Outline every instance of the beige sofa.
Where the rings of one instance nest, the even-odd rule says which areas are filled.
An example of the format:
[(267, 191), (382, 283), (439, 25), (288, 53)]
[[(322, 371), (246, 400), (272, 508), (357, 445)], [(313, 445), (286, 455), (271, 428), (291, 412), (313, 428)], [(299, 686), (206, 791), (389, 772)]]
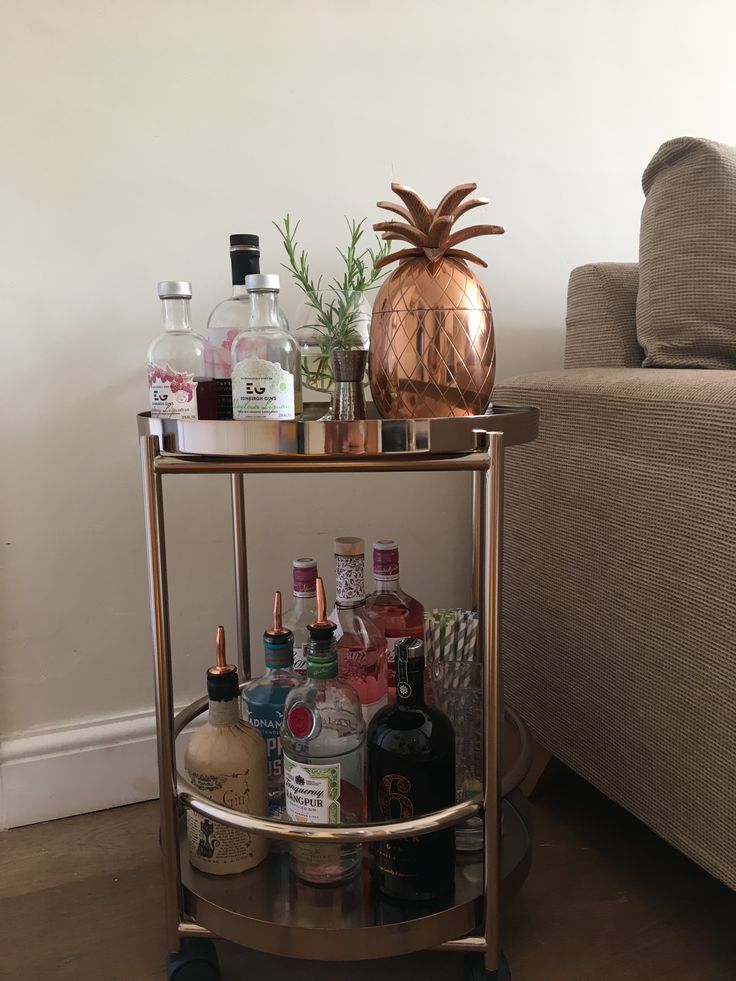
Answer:
[(507, 455), (503, 635), (507, 700), (524, 715), (537, 742), (730, 887), (736, 887), (736, 371), (643, 368), (636, 332), (637, 265), (599, 264), (576, 268), (570, 279), (565, 369), (518, 377), (498, 386), (493, 397), (498, 404), (531, 404), (541, 408), (540, 439)]

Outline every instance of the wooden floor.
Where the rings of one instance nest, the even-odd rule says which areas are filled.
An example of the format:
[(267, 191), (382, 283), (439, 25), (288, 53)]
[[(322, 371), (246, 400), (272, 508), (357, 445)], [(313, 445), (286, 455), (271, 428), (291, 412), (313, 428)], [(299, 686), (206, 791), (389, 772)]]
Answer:
[[(516, 981), (733, 981), (736, 977), (736, 897), (572, 775), (563, 773), (534, 803), (536, 845), (531, 876), (506, 916), (505, 945)], [(4, 939), (0, 961), (2, 981), (160, 981), (164, 978), (156, 804), (152, 802), (0, 834), (0, 934)], [(223, 981), (247, 979), (318, 981), (367, 981), (378, 976), (390, 981), (454, 981), (460, 977), (459, 957), (434, 952), (388, 961), (348, 965), (285, 961), (220, 944)]]

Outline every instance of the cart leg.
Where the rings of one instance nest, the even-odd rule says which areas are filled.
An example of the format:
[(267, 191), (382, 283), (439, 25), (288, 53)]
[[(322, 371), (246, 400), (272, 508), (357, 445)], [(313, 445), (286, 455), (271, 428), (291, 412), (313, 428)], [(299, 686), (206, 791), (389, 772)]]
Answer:
[(180, 943), (178, 929), (182, 911), (182, 903), (177, 826), (178, 807), (176, 790), (175, 753), (173, 729), (173, 694), (167, 577), (165, 548), (162, 479), (155, 471), (155, 460), (159, 452), (158, 437), (145, 435), (141, 440), (141, 449), (145, 511), (146, 538), (154, 660), (160, 811), (160, 831), (162, 851), (164, 886), (164, 907), (167, 945), (170, 952), (178, 952)]
[(462, 981), (512, 981), (512, 975), (507, 961), (504, 955), (501, 955), (498, 970), (494, 971), (486, 970), (484, 963), (483, 956), (479, 954), (466, 954), (464, 958), (462, 976)]
[(501, 761), (501, 746), (503, 719), (500, 658), (502, 506), (502, 474), (503, 436), (499, 433), (488, 433), (488, 468), (483, 475), (480, 508), (483, 544), (480, 578), (483, 600), (479, 608), (480, 630), (483, 654), (485, 699), (484, 726), (484, 932), (486, 947), (483, 957), (484, 968), (490, 978), (498, 977), (502, 962), (500, 941)]
[(167, 981), (220, 981), (219, 963), (214, 943), (210, 939), (198, 938), (183, 938), (178, 952), (169, 956), (167, 963)]
[[(481, 606), (482, 598), (482, 584), (481, 579), (482, 555), (484, 544), (481, 530), (483, 521), (481, 510), (483, 506), (483, 473), (475, 470), (472, 475), (472, 516), (473, 538), (472, 573), (472, 610), (478, 612)], [(487, 439), (487, 435), (484, 431), (482, 439), (483, 444)]]
[(241, 680), (250, 680), (251, 674), (249, 605), (245, 503), (244, 478), (242, 474), (231, 474), (231, 485), (235, 582), (236, 590), (236, 627), (238, 652), (240, 656)]

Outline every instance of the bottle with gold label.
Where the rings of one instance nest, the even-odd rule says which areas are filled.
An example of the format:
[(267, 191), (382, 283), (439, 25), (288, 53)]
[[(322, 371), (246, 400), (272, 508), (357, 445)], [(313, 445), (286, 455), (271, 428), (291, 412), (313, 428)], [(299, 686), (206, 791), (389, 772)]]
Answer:
[[(267, 814), (267, 746), (257, 730), (241, 719), (237, 667), (226, 663), (224, 629), (219, 625), (216, 638), (216, 664), (207, 670), (207, 686), (209, 702), (209, 722), (192, 734), (185, 756), (184, 766), (189, 780), (204, 797), (237, 811), (262, 816)], [(243, 872), (258, 865), (268, 855), (268, 838), (224, 825), (189, 809), (187, 815), (190, 862), (196, 868), (215, 875), (224, 875)]]

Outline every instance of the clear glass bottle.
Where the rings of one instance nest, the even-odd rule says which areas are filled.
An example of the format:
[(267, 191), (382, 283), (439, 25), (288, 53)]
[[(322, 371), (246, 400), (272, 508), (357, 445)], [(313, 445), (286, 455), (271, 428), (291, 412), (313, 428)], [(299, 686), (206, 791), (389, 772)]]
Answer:
[(165, 281), (158, 284), (158, 294), (163, 303), (164, 332), (157, 336), (148, 348), (147, 365), (151, 416), (173, 419), (216, 419), (216, 387), (207, 359), (207, 341), (192, 329), (190, 316), (191, 284), (183, 281)]
[(301, 681), (292, 671), (294, 634), (282, 625), (281, 606), (281, 593), (277, 591), (275, 595), (272, 627), (264, 632), (265, 673), (244, 686), (243, 693), (246, 720), (261, 733), (266, 743), (268, 774), (268, 804), (269, 816), (279, 818), (285, 815), (284, 782), (280, 736), (285, 701), (289, 691)]
[(245, 279), (250, 301), (250, 319), (248, 328), (238, 335), (232, 344), (232, 385), (233, 415), (235, 419), (258, 420), (291, 420), (301, 418), (302, 409), (301, 359), (298, 344), (288, 331), (283, 329), (279, 316), (278, 296), (280, 288), (279, 276), (274, 275), (250, 275)]
[(363, 539), (352, 537), (336, 538), (334, 545), (336, 568), (336, 597), (335, 616), (338, 626), (339, 677), (353, 686), (360, 698), (366, 723), (387, 703), (387, 675), (386, 640), (382, 628), (367, 614), (364, 580), (364, 559), (365, 545)]
[(231, 377), (232, 369), (231, 350), (233, 342), (239, 333), (248, 328), (250, 321), (250, 302), (245, 283), (247, 275), (260, 273), (260, 249), (258, 236), (250, 234), (235, 234), (230, 236), (230, 255), (232, 278), (232, 295), (219, 303), (211, 312), (207, 325), (207, 337), (209, 344), (209, 357), (212, 373), (216, 381), (218, 400), (218, 418), (232, 418), (232, 400)]
[[(216, 637), (216, 664), (207, 670), (207, 688), (209, 700), (209, 721), (192, 733), (185, 753), (184, 766), (189, 780), (203, 796), (221, 805), (243, 813), (265, 816), (267, 811), (266, 750), (263, 740), (256, 730), (241, 719), (237, 668), (226, 663), (224, 628), (219, 626)], [(254, 867), (266, 858), (269, 848), (268, 838), (226, 826), (187, 808), (187, 825), (191, 865), (203, 871), (217, 875), (238, 873)]]
[[(358, 697), (352, 687), (338, 679), (337, 647), (335, 641), (336, 624), (326, 618), (323, 581), (317, 578), (318, 618), (308, 626), (310, 638), (307, 644), (307, 680), (290, 691), (287, 697), (281, 733), (285, 778), (286, 808), (290, 820), (297, 822), (335, 824), (356, 823), (364, 818), (365, 754), (366, 730)], [(362, 856), (361, 845), (336, 845), (305, 841), (290, 845), (291, 868), (299, 879), (316, 884), (331, 884), (346, 881), (359, 871)]]
[(388, 681), (388, 699), (390, 703), (395, 702), (396, 676), (394, 657), (394, 647), (398, 640), (410, 636), (424, 641), (424, 606), (402, 589), (399, 580), (399, 551), (397, 542), (393, 540), (380, 540), (373, 545), (373, 572), (376, 589), (366, 599), (367, 612), (385, 633), (387, 645)]
[(317, 619), (316, 596), (317, 562), (312, 558), (298, 558), (292, 562), (294, 603), (283, 613), (283, 625), (289, 628), (294, 636), (294, 648), (293, 669), (296, 674), (306, 677), (306, 661), (305, 646), (309, 636), (307, 628), (309, 623)]
[[(367, 739), (368, 769), (368, 817), (372, 822), (411, 818), (452, 806), (455, 802), (455, 739), (452, 723), (442, 711), (426, 704), (424, 694), (425, 657), (423, 641), (406, 637), (396, 644), (397, 689), (395, 705), (388, 706), (375, 717), (369, 728)], [(427, 901), (451, 892), (454, 886), (455, 830), (449, 828), (424, 836), (380, 842), (370, 847), (372, 877), (380, 892), (397, 900)]]

